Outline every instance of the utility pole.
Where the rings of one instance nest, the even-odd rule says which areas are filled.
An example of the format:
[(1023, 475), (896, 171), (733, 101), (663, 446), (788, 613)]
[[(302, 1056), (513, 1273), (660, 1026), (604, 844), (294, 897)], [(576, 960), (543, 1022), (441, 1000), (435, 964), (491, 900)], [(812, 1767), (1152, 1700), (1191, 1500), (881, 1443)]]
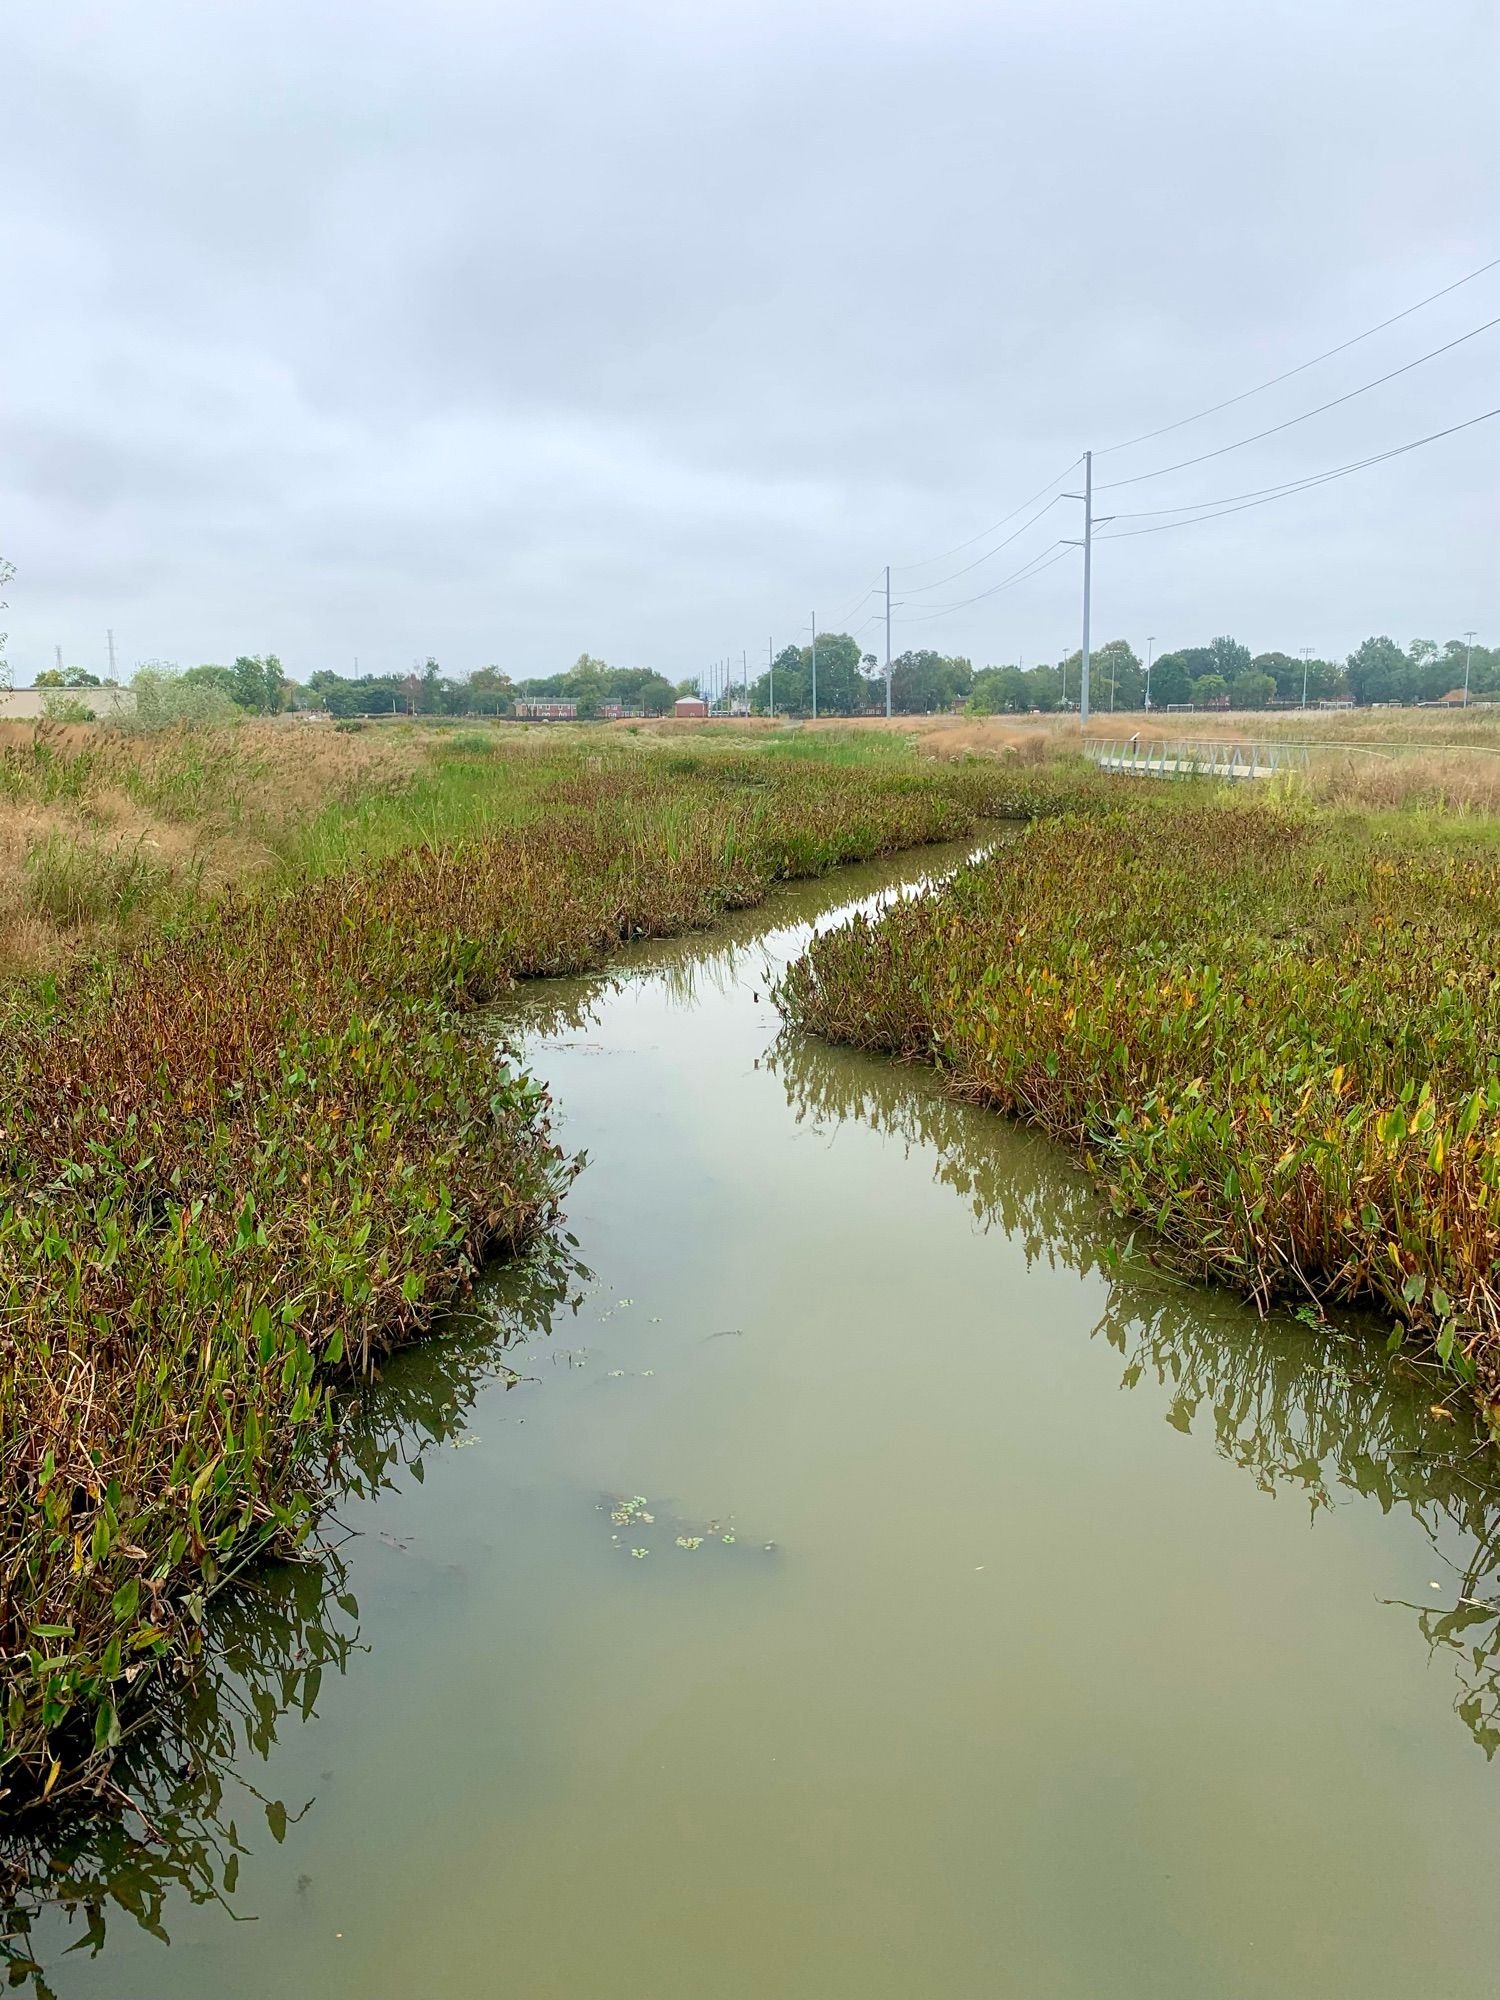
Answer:
[(112, 684), (117, 681), (115, 644), (113, 632), (110, 628), (107, 632), (107, 643), (109, 678)]
[(748, 657), (747, 650), (742, 650), (742, 680), (744, 704), (746, 715), (748, 716), (750, 707), (748, 673)]
[(1466, 656), (1463, 701), (1465, 708), (1469, 705), (1470, 670), (1473, 640), (1476, 635), (1475, 630), (1466, 631)]
[[(1089, 716), (1090, 671), (1091, 554), (1093, 519), (1092, 508), (1092, 450), (1084, 452), (1085, 476), (1085, 491), (1081, 494), (1067, 494), (1059, 497), (1082, 499), (1085, 508), (1084, 533), (1081, 544), (1084, 553), (1083, 614), (1081, 657), (1080, 732), (1086, 733)], [(1064, 701), (1065, 697), (1065, 673), (1064, 669)], [(1081, 545), (1075, 541), (1071, 545)]]
[(817, 720), (817, 671), (816, 648), (816, 615), (814, 610), (812, 617), (811, 670), (811, 697), (812, 719)]
[(891, 566), (887, 564), (885, 572), (885, 711), (888, 720), (892, 715), (891, 611)]
[(1304, 711), (1307, 706), (1309, 664), (1313, 649), (1305, 645), (1300, 649), (1304, 662), (1304, 672), (1301, 707)]
[(1154, 654), (1155, 635), (1148, 635), (1148, 657), (1146, 670), (1145, 691), (1145, 709), (1149, 714), (1151, 706), (1149, 688), (1150, 673)]
[(774, 645), (773, 638), (768, 635), (768, 668), (769, 690), (769, 709), (770, 715), (774, 720)]
[(63, 671), (63, 650), (59, 642), (55, 647), (55, 661), (58, 674), (61, 675)]
[(1081, 733), (1086, 733), (1089, 714), (1090, 664), (1091, 560), (1092, 518), (1092, 454), (1091, 450), (1085, 452), (1085, 497), (1083, 617), (1081, 664), (1080, 723)]

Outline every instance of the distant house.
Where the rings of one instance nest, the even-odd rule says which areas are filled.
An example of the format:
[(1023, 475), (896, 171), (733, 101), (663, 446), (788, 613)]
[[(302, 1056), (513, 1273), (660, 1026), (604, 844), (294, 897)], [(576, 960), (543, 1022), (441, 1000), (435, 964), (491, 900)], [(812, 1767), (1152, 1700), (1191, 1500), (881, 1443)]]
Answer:
[(572, 720), (577, 719), (577, 704), (571, 701), (528, 699), (516, 699), (513, 710), (518, 719), (549, 721)]
[(641, 706), (619, 701), (606, 701), (600, 705), (599, 712), (601, 719), (613, 721), (640, 718), (644, 715)]
[(684, 697), (676, 700), (674, 707), (674, 715), (678, 718), (706, 718), (709, 712), (708, 705), (704, 699), (697, 697)]
[(1441, 697), (1435, 705), (1447, 707), (1463, 706), (1467, 704), (1467, 697), (1465, 692), (1461, 687), (1450, 690)]

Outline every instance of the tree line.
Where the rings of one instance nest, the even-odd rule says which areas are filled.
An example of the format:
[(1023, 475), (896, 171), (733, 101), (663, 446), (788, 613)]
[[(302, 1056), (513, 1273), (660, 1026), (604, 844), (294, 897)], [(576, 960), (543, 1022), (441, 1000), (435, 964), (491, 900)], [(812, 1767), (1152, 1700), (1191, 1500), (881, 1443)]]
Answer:
[[(585, 652), (565, 672), (515, 679), (493, 664), (461, 676), (445, 675), (434, 657), (405, 673), (348, 677), (318, 669), (300, 686), (288, 676), (275, 652), (182, 669), (154, 661), (138, 668), (131, 682), (139, 720), (150, 722), (277, 713), (298, 707), (349, 719), (398, 714), (432, 717), (513, 716), (518, 701), (571, 701), (581, 719), (595, 718), (615, 706), (650, 717), (669, 714), (679, 696), (702, 691), (697, 680), (675, 682), (651, 668), (614, 668)], [(1437, 701), (1467, 685), (1472, 700), (1500, 699), (1500, 647), (1416, 638), (1404, 649), (1387, 635), (1369, 637), (1341, 662), (1271, 651), (1258, 654), (1226, 634), (1207, 645), (1167, 651), (1149, 664), (1149, 705), (1253, 709), (1344, 699), (1359, 705)], [(1079, 706), (1082, 655), (1077, 649), (1058, 662), (974, 667), (969, 658), (914, 648), (891, 662), (891, 707), (901, 715), (947, 712), (962, 707), (972, 714), (1051, 713)], [(827, 633), (817, 640), (816, 704), (819, 715), (854, 716), (884, 710), (885, 678), (882, 666), (848, 634)], [(811, 646), (787, 646), (748, 689), (751, 712), (806, 716), (813, 708), (813, 657)], [(1147, 667), (1126, 639), (1112, 639), (1091, 652), (1091, 705), (1097, 710), (1142, 710), (1148, 695)], [(67, 701), (112, 684), (74, 667), (37, 674), (35, 683)]]
[[(1149, 698), (1152, 708), (1183, 706), (1253, 709), (1344, 699), (1362, 705), (1435, 701), (1464, 688), (1466, 668), (1471, 699), (1500, 699), (1500, 648), (1418, 639), (1404, 649), (1386, 635), (1367, 639), (1342, 662), (1275, 651), (1259, 653), (1225, 634), (1202, 646), (1172, 650), (1149, 663)], [(899, 714), (943, 712), (961, 705), (974, 714), (1049, 712), (1078, 707), (1081, 691), (1081, 648), (1055, 663), (974, 667), (969, 659), (928, 650), (910, 650), (891, 662), (892, 708)], [(884, 670), (847, 635), (829, 633), (817, 641), (817, 705), (820, 714), (859, 714), (884, 706)], [(1090, 697), (1094, 709), (1142, 710), (1148, 698), (1148, 668), (1126, 639), (1113, 639), (1090, 651)], [(778, 712), (807, 713), (811, 706), (811, 646), (786, 649), (752, 688), (752, 708), (765, 713), (773, 701)]]

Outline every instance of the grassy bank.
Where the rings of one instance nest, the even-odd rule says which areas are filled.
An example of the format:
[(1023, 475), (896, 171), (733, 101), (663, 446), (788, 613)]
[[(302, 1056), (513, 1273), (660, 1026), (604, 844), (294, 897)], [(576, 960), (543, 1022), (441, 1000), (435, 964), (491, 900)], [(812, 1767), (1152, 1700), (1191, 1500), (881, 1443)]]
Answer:
[(899, 1058), (937, 1064), (956, 1092), (1034, 1122), (1088, 1154), (1123, 1213), (1149, 1223), (1179, 1265), (1262, 1300), (1373, 1301), (1437, 1351), (1497, 1422), (1500, 1406), (1500, 853), (1490, 824), (1407, 814), (1370, 817), (1296, 803), (1144, 785), (1106, 808), (1041, 819), (991, 860), (963, 871), (943, 893), (821, 936), (785, 979), (780, 1004), (794, 1026)]
[(553, 1217), (569, 1171), (548, 1138), (544, 1095), (461, 1018), (525, 977), (597, 964), (625, 939), (684, 930), (759, 899), (773, 881), (960, 834), (1013, 799), (1003, 773), (878, 760), (530, 738), (508, 746), (455, 736), (409, 769), (283, 814), (276, 863), (172, 899), (114, 931), (120, 947), (105, 957), (56, 958), (42, 978), (13, 982), (0, 1010), (0, 1758), (7, 1805), (107, 1784), (110, 1752), (156, 1682), (198, 1651), (207, 1600), (262, 1549), (295, 1547), (314, 1523), (339, 1451), (338, 1382), (425, 1328), (466, 1286), (479, 1260), (521, 1247)]

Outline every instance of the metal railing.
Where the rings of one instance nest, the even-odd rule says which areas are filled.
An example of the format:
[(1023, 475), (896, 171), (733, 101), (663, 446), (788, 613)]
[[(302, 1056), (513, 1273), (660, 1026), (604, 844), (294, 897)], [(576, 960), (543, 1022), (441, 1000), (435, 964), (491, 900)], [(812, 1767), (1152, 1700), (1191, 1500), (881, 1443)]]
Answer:
[(1147, 739), (1138, 735), (1122, 740), (1084, 739), (1083, 754), (1105, 771), (1158, 777), (1203, 776), (1237, 780), (1267, 778), (1288, 770), (1303, 771), (1308, 766), (1308, 746), (1278, 742), (1247, 743), (1226, 741)]

